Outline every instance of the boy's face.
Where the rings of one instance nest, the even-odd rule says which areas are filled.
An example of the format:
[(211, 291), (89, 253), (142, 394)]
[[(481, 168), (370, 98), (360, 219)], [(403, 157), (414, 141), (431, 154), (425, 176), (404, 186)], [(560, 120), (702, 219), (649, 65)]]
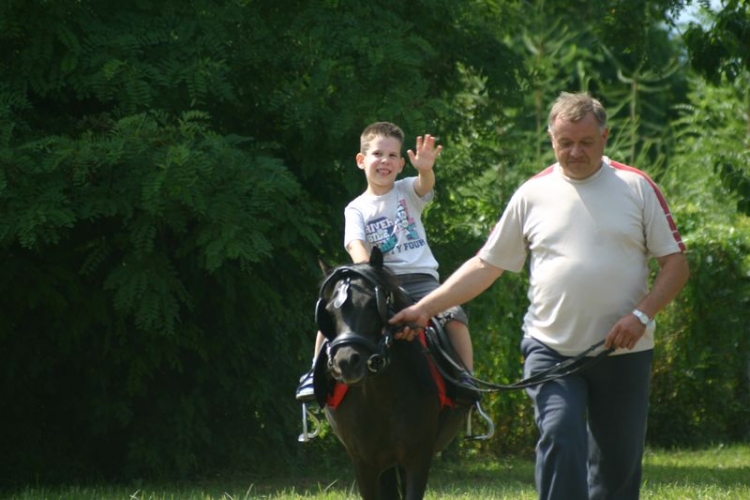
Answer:
[(401, 153), (402, 144), (399, 140), (393, 137), (376, 136), (368, 143), (367, 153), (358, 153), (356, 159), (358, 167), (364, 171), (368, 184), (368, 190), (377, 195), (384, 194), (392, 189), (397, 176), (403, 169), (405, 161)]

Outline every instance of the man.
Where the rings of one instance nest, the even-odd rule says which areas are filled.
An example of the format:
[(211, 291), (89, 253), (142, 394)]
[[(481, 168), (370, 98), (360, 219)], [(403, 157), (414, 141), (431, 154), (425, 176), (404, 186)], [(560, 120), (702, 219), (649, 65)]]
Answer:
[[(675, 298), (689, 277), (685, 249), (662, 194), (650, 178), (637, 169), (613, 161), (603, 155), (609, 131), (606, 125), (606, 112), (600, 102), (585, 94), (562, 93), (550, 111), (548, 129), (557, 162), (523, 184), (514, 194), (484, 246), (437, 289), (414, 305), (395, 315), (391, 322), (425, 324), (434, 313), (475, 298), (506, 271), (519, 272), (530, 256), (529, 306), (523, 322), (524, 377), (533, 375), (582, 352), (603, 339), (604, 347), (615, 351), (587, 370), (528, 389), (535, 406), (535, 417), (540, 433), (535, 471), (538, 495), (543, 499), (638, 499), (641, 480), (641, 462), (645, 438), (651, 363), (654, 343), (655, 315)], [(648, 284), (650, 258), (655, 258), (660, 268), (650, 290)], [(416, 330), (407, 328), (397, 337), (412, 340)]]

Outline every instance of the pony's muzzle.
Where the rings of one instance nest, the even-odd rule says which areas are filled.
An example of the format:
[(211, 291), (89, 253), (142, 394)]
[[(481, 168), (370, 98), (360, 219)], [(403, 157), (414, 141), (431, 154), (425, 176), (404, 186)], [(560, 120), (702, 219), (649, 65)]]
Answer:
[(355, 346), (340, 346), (329, 358), (329, 370), (332, 375), (337, 381), (350, 385), (359, 383), (367, 374), (368, 369), (365, 356)]

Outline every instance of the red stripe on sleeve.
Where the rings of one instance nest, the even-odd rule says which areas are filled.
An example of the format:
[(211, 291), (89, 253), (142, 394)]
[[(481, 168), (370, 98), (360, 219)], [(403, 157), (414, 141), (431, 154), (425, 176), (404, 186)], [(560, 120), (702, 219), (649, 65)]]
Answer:
[(632, 172), (642, 176), (647, 181), (654, 191), (657, 197), (667, 219), (674, 238), (682, 252), (686, 252), (686, 247), (683, 242), (680, 234), (677, 228), (666, 200), (655, 182), (644, 172), (636, 168), (614, 161), (610, 160), (611, 166), (616, 169)]

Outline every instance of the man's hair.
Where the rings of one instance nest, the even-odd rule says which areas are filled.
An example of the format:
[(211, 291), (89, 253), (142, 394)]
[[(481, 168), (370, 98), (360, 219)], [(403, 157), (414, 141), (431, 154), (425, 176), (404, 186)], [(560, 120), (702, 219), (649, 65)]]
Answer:
[(404, 133), (400, 127), (390, 122), (375, 122), (365, 128), (360, 137), (360, 150), (362, 154), (366, 153), (370, 142), (376, 137), (392, 137), (400, 141), (402, 145), (404, 142)]
[(554, 133), (554, 120), (559, 117), (573, 122), (578, 121), (585, 117), (591, 111), (599, 124), (600, 130), (605, 130), (607, 123), (607, 113), (601, 102), (586, 93), (574, 93), (562, 92), (553, 105), (550, 111), (548, 122), (548, 132)]

